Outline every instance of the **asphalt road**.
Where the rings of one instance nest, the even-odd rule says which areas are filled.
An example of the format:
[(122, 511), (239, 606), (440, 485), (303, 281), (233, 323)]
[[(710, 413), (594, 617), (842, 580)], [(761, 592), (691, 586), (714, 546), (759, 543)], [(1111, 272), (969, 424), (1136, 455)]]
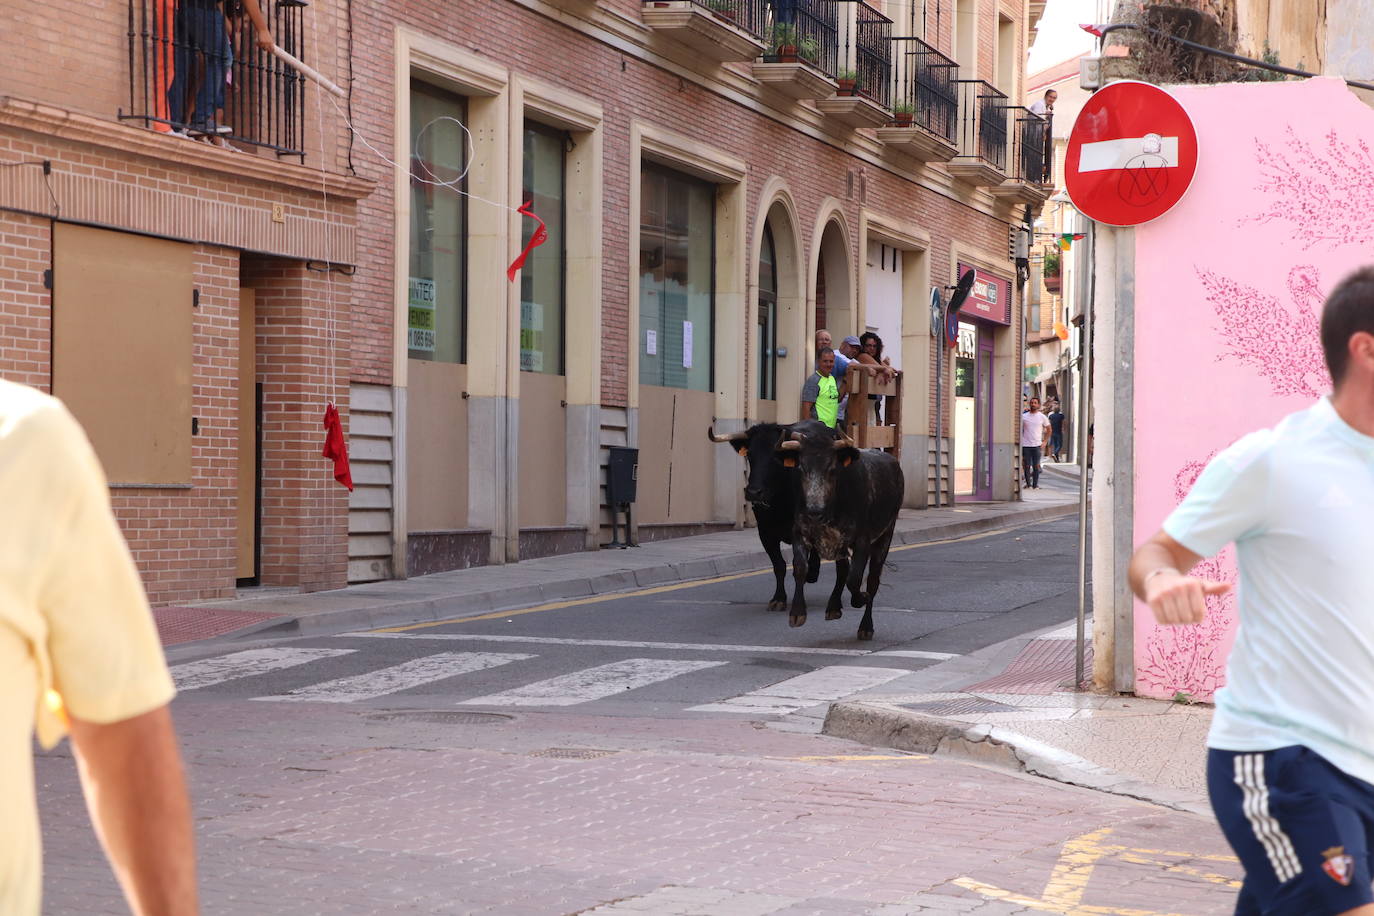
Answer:
[(786, 614), (764, 610), (772, 589), (772, 573), (733, 576), (700, 584), (649, 588), (626, 596), (582, 600), (381, 632), (251, 642), (209, 650), (204, 658), (183, 660), (173, 667), (186, 705), (211, 699), (358, 704), (380, 709), (577, 709), (586, 714), (665, 717), (714, 715), (775, 717), (834, 700), (948, 658), (1070, 619), (1076, 607), (1076, 520), (1063, 519), (996, 534), (894, 550), (875, 604), (876, 639), (864, 643), (855, 638), (861, 611), (847, 607), (841, 620), (826, 621), (823, 608), (834, 576), (832, 563), (823, 565), (820, 582), (808, 588), (809, 619), (805, 627), (789, 628)]

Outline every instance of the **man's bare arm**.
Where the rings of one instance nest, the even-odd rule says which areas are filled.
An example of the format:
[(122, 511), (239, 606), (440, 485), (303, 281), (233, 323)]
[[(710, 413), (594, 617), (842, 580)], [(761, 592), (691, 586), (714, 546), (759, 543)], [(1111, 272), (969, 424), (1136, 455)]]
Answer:
[(801, 412), (800, 419), (805, 420), (812, 418), (812, 412), (813, 402), (801, 401)]
[(198, 912), (194, 842), (190, 806), (170, 711), (166, 706), (116, 723), (102, 724), (71, 720), (71, 737), (88, 806), (96, 831), (135, 916), (189, 916)]
[(243, 0), (243, 6), (256, 31), (258, 47), (266, 51), (271, 51), (274, 44), (266, 19), (257, 0)]
[(1129, 563), (1128, 578), (1134, 594), (1149, 606), (1159, 625), (1183, 625), (1201, 623), (1206, 614), (1205, 596), (1223, 593), (1230, 590), (1232, 584), (1186, 575), (1202, 558), (1185, 547), (1161, 529), (1137, 549)]

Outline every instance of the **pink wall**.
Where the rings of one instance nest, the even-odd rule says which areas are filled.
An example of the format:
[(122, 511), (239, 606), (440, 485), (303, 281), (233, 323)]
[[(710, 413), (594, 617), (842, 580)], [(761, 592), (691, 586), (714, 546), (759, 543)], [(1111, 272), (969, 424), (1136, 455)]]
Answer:
[[(1322, 299), (1349, 271), (1370, 261), (1374, 233), (1374, 113), (1336, 80), (1175, 88), (1171, 91), (1193, 118), (1199, 137), (1199, 165), (1190, 191), (1170, 213), (1136, 230), (1135, 489), (1135, 543), (1149, 537), (1186, 493), (1208, 459), (1247, 432), (1271, 425), (1330, 390), (1317, 335)], [(1209, 619), (1198, 627), (1158, 628), (1147, 606), (1135, 605), (1136, 691), (1143, 696), (1170, 697), (1180, 691), (1207, 701), (1224, 681), (1224, 666), (1238, 622), (1234, 596), (1209, 600)], [(1229, 548), (1199, 569), (1200, 574), (1235, 580), (1234, 548)]]

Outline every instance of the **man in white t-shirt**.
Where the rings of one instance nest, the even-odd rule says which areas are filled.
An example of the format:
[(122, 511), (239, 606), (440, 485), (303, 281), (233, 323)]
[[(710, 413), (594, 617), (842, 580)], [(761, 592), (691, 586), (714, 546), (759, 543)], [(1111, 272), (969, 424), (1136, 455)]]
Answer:
[(1156, 534), (1136, 551), (1129, 567), (1131, 586), (1162, 626), (1196, 624), (1206, 615), (1206, 597), (1228, 591), (1230, 585), (1187, 575), (1196, 563), (1235, 542), (1239, 572), (1240, 625), (1208, 738), (1208, 791), (1220, 824), (1247, 871), (1236, 913), (1374, 915), (1370, 860), (1374, 852), (1374, 269), (1365, 268), (1344, 281), (1324, 304), (1320, 335), (1335, 393), (1269, 429), (1245, 436), (1216, 457)]
[(40, 912), (41, 862), (32, 752), (33, 735), (49, 748), (69, 731), (92, 820), (132, 911), (136, 914), (195, 914), (197, 906), (192, 824), (179, 753), (167, 705), (175, 693), (138, 574), (111, 511), (106, 479), (83, 432), (61, 403), (35, 390), (0, 380), (0, 813), (0, 913), (35, 916)]
[(1022, 455), (1022, 468), (1025, 487), (1032, 489), (1038, 489), (1044, 450), (1050, 434), (1051, 426), (1049, 419), (1041, 412), (1039, 398), (1030, 397), (1027, 409), (1021, 415), (1020, 443)]

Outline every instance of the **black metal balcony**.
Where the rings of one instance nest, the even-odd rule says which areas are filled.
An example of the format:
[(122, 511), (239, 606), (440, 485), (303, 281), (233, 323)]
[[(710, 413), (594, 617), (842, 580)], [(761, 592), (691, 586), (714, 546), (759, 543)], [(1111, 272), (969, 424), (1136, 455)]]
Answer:
[[(765, 0), (690, 0), (693, 5), (709, 11), (717, 18), (728, 24), (741, 29), (760, 40), (765, 36), (767, 25), (767, 12)], [(645, 0), (647, 4), (656, 0)]]
[(900, 115), (910, 114), (913, 125), (950, 144), (956, 143), (958, 116), (957, 64), (919, 38), (906, 37), (893, 40), (899, 62), (894, 81), (894, 107)]
[[(184, 132), (230, 143), (267, 148), (282, 156), (305, 157), (304, 78), (288, 65), (257, 47), (255, 31), (246, 14), (225, 18), (222, 6), (202, 0), (128, 0), (129, 111), (119, 111), (119, 119), (138, 121), (155, 130)], [(303, 60), (303, 0), (279, 0), (263, 5), (276, 45)]]
[(1038, 115), (1024, 107), (1010, 106), (1007, 111), (1012, 149), (1009, 178), (1035, 185), (1053, 185), (1052, 171), (1053, 165), (1051, 134), (1051, 115)]
[(766, 62), (790, 63), (797, 62), (806, 63), (832, 79), (836, 76), (838, 65), (838, 3), (834, 0), (769, 0), (768, 27), (765, 37), (767, 48), (764, 58)]
[(890, 108), (892, 103), (893, 50), (892, 45), (893, 22), (863, 0), (839, 0), (847, 6), (839, 8), (839, 49), (840, 53), (839, 76), (846, 72), (853, 73), (853, 93), (866, 97), (884, 108)]
[(959, 153), (948, 166), (951, 172), (977, 185), (993, 186), (1001, 183), (1006, 178), (1008, 136), (1007, 119), (1008, 98), (987, 82), (980, 80), (955, 80), (959, 93), (959, 113), (957, 142)]

